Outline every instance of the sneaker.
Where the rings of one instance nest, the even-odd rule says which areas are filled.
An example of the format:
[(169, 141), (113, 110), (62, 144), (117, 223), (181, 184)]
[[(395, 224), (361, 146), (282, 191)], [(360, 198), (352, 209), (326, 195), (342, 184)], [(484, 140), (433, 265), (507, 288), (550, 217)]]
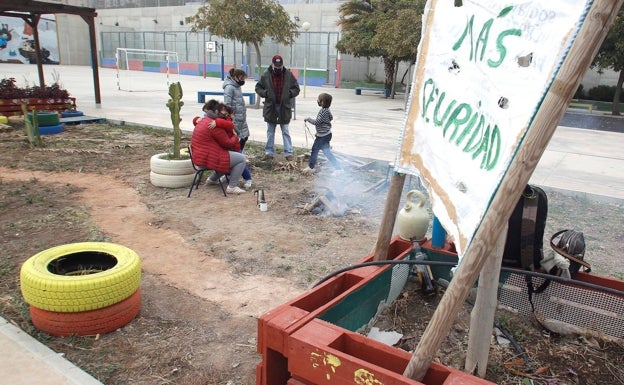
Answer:
[(229, 185), (226, 189), (226, 193), (229, 194), (239, 194), (247, 192), (237, 186), (233, 187), (229, 187)]
[(260, 159), (263, 161), (268, 161), (273, 159), (273, 156), (268, 154), (266, 154)]
[(219, 179), (220, 180), (210, 180), (212, 179), (208, 178), (205, 183), (207, 185), (218, 185), (223, 183), (227, 183), (226, 175), (222, 175)]
[(287, 155), (289, 156), (285, 156), (286, 161), (290, 161), (289, 162), (293, 160), (293, 156), (291, 155)]
[(246, 189), (248, 189), (252, 187), (252, 179), (248, 179), (250, 180), (245, 180), (243, 186)]
[(310, 175), (311, 174), (315, 173), (315, 169), (309, 168), (311, 167), (306, 167), (306, 168), (302, 170), (302, 173)]

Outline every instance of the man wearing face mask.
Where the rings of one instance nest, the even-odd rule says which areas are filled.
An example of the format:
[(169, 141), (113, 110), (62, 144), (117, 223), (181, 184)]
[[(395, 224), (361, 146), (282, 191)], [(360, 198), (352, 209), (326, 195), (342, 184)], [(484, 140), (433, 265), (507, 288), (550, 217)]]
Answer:
[[(246, 119), (246, 109), (245, 102), (241, 88), (245, 83), (247, 75), (244, 70), (236, 68), (232, 68), (223, 83), (222, 87), (224, 91), (224, 104), (232, 108), (233, 112), (233, 117), (234, 129), (240, 140), (241, 153), (242, 152), (249, 137), (250, 133)], [(249, 168), (245, 167), (242, 176), (244, 182), (243, 186), (246, 190), (252, 187), (252, 180)]]
[(264, 98), (263, 117), (267, 125), (267, 142), (265, 148), (265, 155), (262, 160), (268, 160), (273, 158), (274, 152), (275, 130), (278, 123), (282, 132), (285, 159), (290, 162), (293, 158), (293, 148), (288, 126), (292, 116), (292, 107), (293, 99), (298, 96), (300, 90), (299, 85), (297, 80), (290, 70), (284, 67), (281, 55), (275, 55), (272, 59), (272, 63), (267, 69), (255, 86), (255, 91), (260, 97)]

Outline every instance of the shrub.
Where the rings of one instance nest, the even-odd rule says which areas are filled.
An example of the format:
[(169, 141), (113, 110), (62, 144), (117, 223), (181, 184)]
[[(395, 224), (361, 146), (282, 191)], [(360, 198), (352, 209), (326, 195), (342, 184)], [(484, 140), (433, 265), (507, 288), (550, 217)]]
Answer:
[[(599, 85), (588, 90), (588, 98), (592, 100), (602, 101), (607, 102), (612, 102), (614, 98), (616, 88), (615, 86)], [(620, 101), (624, 101), (624, 93), (621, 93), (620, 97)]]
[(42, 87), (40, 86), (25, 87), (21, 88), (17, 86), (15, 78), (11, 78), (0, 79), (0, 99), (34, 98), (42, 98), (65, 99), (69, 98), (69, 94), (67, 90), (61, 88), (58, 81), (51, 85)]
[(585, 93), (584, 92), (584, 88), (583, 84), (579, 84), (579, 86), (573, 97), (575, 99), (585, 99), (586, 97)]

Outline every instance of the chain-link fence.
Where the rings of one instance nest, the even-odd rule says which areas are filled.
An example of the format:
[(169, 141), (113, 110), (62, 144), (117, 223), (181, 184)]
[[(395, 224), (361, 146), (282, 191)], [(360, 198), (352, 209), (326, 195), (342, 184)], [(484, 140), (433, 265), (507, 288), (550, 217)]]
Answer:
[[(101, 60), (114, 58), (116, 48), (123, 48), (177, 52), (180, 62), (200, 63), (205, 65), (222, 63), (228, 66), (232, 65), (245, 70), (251, 75), (258, 73), (254, 69), (257, 62), (257, 54), (252, 46), (214, 36), (207, 32), (170, 31), (158, 32), (101, 32)], [(264, 68), (269, 64), (273, 55), (278, 54), (282, 56), (287, 67), (298, 69), (307, 69), (326, 73), (325, 83), (333, 83), (337, 57), (338, 53), (335, 47), (339, 36), (338, 32), (303, 32), (292, 45), (286, 46), (278, 44), (270, 40), (265, 41), (261, 46), (262, 64)], [(216, 42), (217, 52), (206, 52), (206, 42)]]

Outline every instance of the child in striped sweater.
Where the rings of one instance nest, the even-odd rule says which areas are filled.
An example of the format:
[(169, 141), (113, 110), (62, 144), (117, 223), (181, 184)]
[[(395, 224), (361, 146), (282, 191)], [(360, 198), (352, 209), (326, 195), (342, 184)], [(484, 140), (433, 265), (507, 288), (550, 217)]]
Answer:
[(317, 115), (316, 119), (308, 117), (304, 120), (314, 125), (316, 129), (315, 139), (312, 147), (309, 165), (301, 172), (309, 174), (314, 173), (319, 151), (322, 150), (326, 157), (332, 164), (335, 169), (339, 170), (342, 168), (331, 151), (330, 142), (332, 138), (332, 132), (331, 132), (333, 116), (329, 108), (332, 102), (332, 96), (326, 93), (322, 93), (318, 96), (317, 103), (321, 108)]

